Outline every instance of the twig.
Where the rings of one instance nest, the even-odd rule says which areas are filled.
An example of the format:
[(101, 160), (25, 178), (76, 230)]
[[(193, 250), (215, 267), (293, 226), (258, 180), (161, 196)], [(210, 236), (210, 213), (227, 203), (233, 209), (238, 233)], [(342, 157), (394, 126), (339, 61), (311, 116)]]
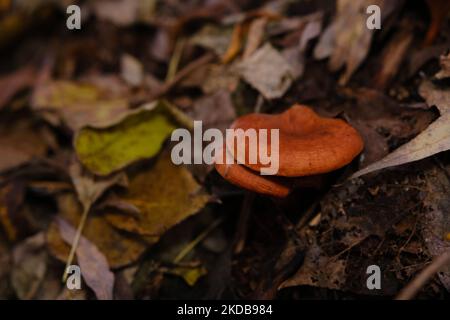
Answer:
[(87, 217), (90, 210), (90, 206), (86, 206), (83, 210), (83, 213), (80, 221), (74, 238), (72, 244), (70, 252), (68, 257), (67, 260), (62, 280), (65, 283), (67, 279), (68, 273), (67, 274), (68, 268), (71, 264), (72, 264), (79, 241), (81, 237), (82, 232), (86, 223)]
[(244, 197), (241, 211), (239, 216), (237, 228), (234, 245), (234, 253), (237, 254), (241, 253), (245, 245), (246, 239), (247, 238), (248, 224), (251, 212), (251, 207), (256, 194), (247, 192)]
[(409, 300), (413, 298), (420, 290), (425, 284), (431, 278), (445, 266), (450, 263), (450, 251), (447, 251), (438, 257), (433, 260), (431, 264), (424, 269), (404, 288), (400, 292), (394, 300)]
[(192, 241), (181, 251), (179, 253), (175, 258), (173, 261), (174, 264), (177, 264), (182, 261), (185, 257), (190, 252), (202, 241), (217, 227), (224, 221), (224, 217), (221, 217), (216, 220), (206, 229)]
[(165, 81), (168, 82), (173, 79), (176, 74), (183, 51), (186, 40), (185, 38), (181, 38), (177, 40), (173, 54), (171, 59), (169, 65)]
[(215, 54), (208, 53), (195, 60), (188, 65), (182, 69), (169, 81), (160, 86), (157, 90), (148, 97), (147, 101), (152, 101), (157, 99), (167, 94), (177, 84), (192, 72), (201, 66), (208, 63), (213, 60)]

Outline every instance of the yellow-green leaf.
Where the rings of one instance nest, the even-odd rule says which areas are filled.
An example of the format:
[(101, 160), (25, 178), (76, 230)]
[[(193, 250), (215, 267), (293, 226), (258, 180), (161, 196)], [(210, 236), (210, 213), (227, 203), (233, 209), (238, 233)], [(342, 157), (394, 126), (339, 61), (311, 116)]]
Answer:
[(75, 139), (75, 149), (80, 161), (92, 172), (99, 175), (107, 175), (128, 165), (136, 161), (153, 157), (158, 153), (163, 143), (166, 139), (176, 127), (176, 120), (164, 103), (159, 103), (153, 106), (129, 115), (118, 124), (105, 128), (100, 128), (86, 127), (80, 130)]

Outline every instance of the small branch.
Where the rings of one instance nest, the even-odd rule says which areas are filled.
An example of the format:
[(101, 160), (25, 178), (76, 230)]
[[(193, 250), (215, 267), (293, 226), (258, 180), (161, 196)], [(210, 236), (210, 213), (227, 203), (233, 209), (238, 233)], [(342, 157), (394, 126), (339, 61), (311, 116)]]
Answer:
[(220, 218), (216, 220), (205, 230), (192, 241), (177, 255), (173, 261), (174, 264), (177, 264), (181, 262), (186, 256), (190, 252), (202, 241), (217, 227), (224, 221), (224, 218)]
[(416, 295), (427, 282), (431, 278), (445, 266), (450, 264), (450, 251), (448, 251), (433, 260), (431, 264), (421, 271), (419, 275), (418, 275), (404, 288), (400, 292), (394, 300), (409, 300), (415, 297)]
[(68, 267), (72, 264), (78, 244), (81, 237), (82, 232), (86, 223), (87, 217), (90, 210), (90, 206), (85, 206), (87, 207), (83, 209), (83, 213), (76, 232), (71, 248), (66, 264), (62, 280), (65, 283), (67, 279), (68, 273), (67, 274)]
[(168, 82), (173, 79), (176, 74), (183, 51), (185, 43), (185, 38), (181, 38), (177, 40), (173, 54), (171, 59), (169, 65), (165, 81)]
[(252, 205), (255, 198), (255, 194), (253, 193), (247, 192), (244, 197), (241, 211), (239, 216), (236, 234), (235, 237), (234, 248), (233, 253), (237, 254), (241, 253), (244, 247), (247, 238), (248, 226), (248, 222), (250, 218)]

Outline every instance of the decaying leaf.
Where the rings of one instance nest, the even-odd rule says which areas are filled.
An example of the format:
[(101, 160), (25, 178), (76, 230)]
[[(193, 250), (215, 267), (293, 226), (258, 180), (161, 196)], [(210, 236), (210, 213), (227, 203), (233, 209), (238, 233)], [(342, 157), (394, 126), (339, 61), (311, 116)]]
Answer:
[[(129, 188), (127, 192), (122, 198), (124, 201), (128, 202), (140, 210), (140, 214), (137, 216), (111, 213), (107, 213), (105, 216), (108, 221), (117, 228), (126, 231), (150, 237), (155, 241), (170, 228), (202, 209), (209, 199), (208, 195), (202, 192), (201, 188), (194, 179), (189, 171), (182, 166), (176, 166), (172, 163), (169, 155), (164, 153), (160, 157), (155, 165), (151, 168), (138, 174), (130, 180)], [(157, 183), (159, 182), (169, 182), (167, 183)]]
[(17, 296), (21, 299), (32, 299), (36, 293), (44, 277), (47, 267), (47, 253), (45, 250), (45, 237), (44, 233), (40, 233), (28, 238), (14, 248), (13, 255), (13, 267), (11, 275), (11, 282), (16, 292)]
[(139, 22), (149, 22), (153, 15), (157, 1), (155, 0), (115, 0), (111, 1), (99, 0), (91, 1), (92, 6), (95, 13), (100, 19), (111, 22), (119, 26), (127, 26)]
[(406, 26), (411, 22), (405, 19), (404, 24), (406, 25), (401, 31), (394, 35), (390, 42), (386, 47), (383, 53), (382, 59), (380, 63), (380, 68), (375, 77), (375, 87), (381, 89), (385, 89), (392, 79), (396, 76), (399, 69), (401, 65), (404, 61), (407, 54), (411, 46), (414, 36), (413, 29)]
[[(76, 131), (87, 125), (91, 125), (97, 127), (105, 127), (113, 124), (121, 120), (129, 112), (127, 99), (116, 91), (112, 93), (115, 88), (110, 82), (115, 80), (112, 79), (108, 81), (112, 91), (106, 90), (98, 85), (90, 83), (82, 83), (59, 80), (48, 82), (37, 87), (32, 98), (32, 108), (43, 113), (52, 112), (58, 114), (61, 118), (72, 130)], [(106, 80), (97, 80), (105, 82)]]
[(233, 64), (229, 65), (221, 65), (223, 66), (216, 65), (212, 65), (207, 76), (207, 79), (201, 85), (202, 90), (205, 94), (209, 94), (213, 93), (218, 90), (224, 89), (230, 92), (234, 92), (237, 88), (239, 83), (239, 77), (236, 65)]
[(291, 67), (280, 53), (269, 44), (266, 44), (241, 63), (239, 67), (241, 76), (246, 81), (260, 92), (267, 99), (281, 98), (291, 85), (294, 78)]
[(322, 59), (330, 57), (329, 64), (330, 70), (337, 71), (345, 65), (346, 69), (340, 80), (340, 84), (346, 84), (352, 75), (362, 63), (365, 59), (369, 51), (374, 31), (366, 27), (366, 23), (368, 16), (366, 12), (366, 8), (371, 5), (378, 5), (381, 10), (381, 16), (382, 22), (398, 7), (402, 4), (403, 0), (365, 0), (361, 1), (343, 0), (337, 0), (337, 12), (333, 21), (323, 33), (315, 49), (314, 53), (315, 59)]
[[(111, 268), (119, 268), (130, 264), (136, 261), (145, 250), (147, 246), (145, 242), (128, 235), (119, 232), (114, 228), (102, 217), (91, 212), (88, 218), (83, 232), (83, 236), (95, 245), (106, 257)], [(67, 221), (73, 226), (78, 226), (81, 217), (82, 209), (74, 194), (68, 193), (58, 196), (58, 202), (59, 216)], [(57, 225), (53, 222), (49, 227), (47, 233), (47, 241), (51, 253), (62, 262), (66, 262), (70, 251), (70, 246), (62, 239)]]
[(214, 51), (214, 52), (220, 56), (223, 56), (227, 50), (229, 44), (231, 40), (232, 28), (226, 27), (218, 27), (211, 24), (205, 26), (190, 39), (191, 43)]
[(70, 175), (78, 196), (80, 202), (85, 210), (89, 210), (94, 202), (108, 189), (114, 185), (127, 186), (127, 176), (123, 172), (104, 178), (99, 178), (94, 176), (88, 172), (83, 171), (83, 169), (78, 162), (74, 162), (70, 168)]
[(204, 126), (210, 128), (226, 129), (233, 120), (235, 119), (236, 115), (231, 96), (229, 92), (225, 90), (219, 90), (213, 94), (205, 96), (195, 102), (193, 108), (187, 112), (193, 120), (202, 120)]
[(27, 119), (19, 119), (12, 122), (3, 121), (0, 125), (0, 172), (5, 171), (24, 164), (35, 158), (41, 157), (45, 155), (49, 147), (45, 138), (47, 132), (45, 127), (38, 125)]
[(129, 85), (133, 86), (137, 86), (141, 85), (144, 79), (144, 69), (142, 63), (134, 57), (128, 54), (124, 54), (121, 58), (121, 76)]
[(345, 271), (346, 263), (344, 259), (335, 259), (326, 257), (318, 245), (313, 245), (308, 249), (303, 266), (299, 269), (295, 275), (281, 284), (280, 289), (288, 287), (305, 285), (331, 289), (341, 289), (345, 284), (347, 276)]
[(250, 24), (248, 33), (247, 40), (243, 55), (243, 60), (249, 57), (256, 51), (263, 41), (265, 35), (264, 31), (269, 20), (265, 17), (264, 17), (253, 20)]
[(76, 137), (74, 144), (78, 157), (82, 164), (92, 172), (99, 175), (108, 175), (117, 170), (121, 169), (130, 164), (137, 161), (153, 157), (158, 153), (163, 143), (176, 127), (176, 120), (170, 112), (165, 103), (161, 102), (140, 110), (131, 114), (119, 123), (110, 127), (99, 129), (91, 127), (86, 127), (81, 130)]
[(440, 61), (441, 71), (440, 71), (434, 76), (438, 79), (441, 79), (450, 78), (450, 53), (446, 55), (442, 55), (440, 58)]
[(356, 173), (351, 177), (355, 178), (385, 168), (404, 164), (419, 160), (450, 149), (450, 132), (449, 128), (450, 120), (450, 90), (441, 88), (434, 85), (430, 81), (425, 81), (419, 89), (420, 93), (425, 99), (428, 105), (435, 106), (439, 109), (441, 116), (426, 129), (415, 138), (397, 149), (379, 161), (370, 165)]
[[(109, 266), (106, 258), (92, 242), (81, 236), (79, 243), (76, 249), (77, 260), (80, 267), (81, 273), (87, 285), (95, 292), (97, 299), (102, 300), (112, 300), (113, 298), (114, 274), (109, 270)], [(59, 228), (60, 233), (62, 237), (67, 244), (71, 244), (75, 236), (76, 232), (75, 228), (66, 221), (57, 217), (56, 222)]]
[(29, 66), (27, 66), (14, 72), (10, 74), (0, 77), (0, 88), (2, 88), (0, 92), (0, 109), (2, 109), (16, 94), (30, 86), (34, 83), (35, 75), (35, 69)]

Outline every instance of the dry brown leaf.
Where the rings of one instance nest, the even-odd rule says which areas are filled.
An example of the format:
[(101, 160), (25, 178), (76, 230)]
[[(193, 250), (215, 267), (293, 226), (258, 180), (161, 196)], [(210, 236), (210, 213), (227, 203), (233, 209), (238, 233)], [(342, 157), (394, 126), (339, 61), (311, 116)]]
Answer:
[(202, 79), (199, 85), (202, 89), (205, 94), (210, 94), (222, 89), (228, 90), (230, 92), (234, 92), (238, 86), (239, 81), (239, 77), (236, 66), (235, 64), (223, 65), (215, 65), (213, 64), (208, 66), (206, 73), (206, 77)]
[(134, 177), (130, 179), (130, 183), (128, 191), (122, 198), (140, 210), (140, 215), (136, 216), (108, 213), (106, 215), (106, 219), (117, 228), (130, 232), (153, 238), (154, 242), (169, 229), (200, 210), (209, 201), (209, 196), (203, 192), (188, 170), (182, 166), (176, 166), (171, 162), (170, 155), (163, 153), (159, 158), (156, 164), (151, 168), (138, 174)]
[(441, 55), (440, 60), (441, 71), (436, 74), (435, 76), (437, 79), (441, 79), (450, 78), (450, 53), (446, 55)]
[(37, 292), (45, 275), (47, 267), (47, 253), (45, 250), (45, 238), (44, 233), (40, 233), (28, 238), (16, 246), (13, 250), (13, 267), (11, 275), (11, 282), (16, 292), (17, 296), (21, 299), (32, 299)]
[(273, 99), (282, 97), (290, 87), (294, 78), (292, 68), (280, 53), (269, 44), (266, 44), (251, 56), (239, 64), (239, 71), (244, 80), (255, 88), (267, 99)]
[(346, 65), (345, 71), (340, 79), (340, 84), (346, 84), (352, 75), (363, 62), (368, 54), (374, 31), (367, 28), (366, 23), (368, 16), (365, 9), (370, 5), (377, 5), (381, 8), (382, 21), (391, 14), (394, 10), (402, 4), (403, 0), (364, 0), (360, 1), (348, 0), (337, 0), (337, 12), (335, 18), (322, 35), (314, 51), (314, 57), (321, 60), (330, 56), (329, 65), (330, 70), (337, 71)]
[[(96, 245), (99, 249), (106, 257), (111, 268), (119, 268), (130, 264), (136, 261), (145, 250), (147, 246), (143, 241), (119, 232), (110, 225), (103, 217), (93, 214), (88, 218), (83, 233), (84, 237)], [(75, 195), (71, 193), (58, 195), (58, 199), (59, 216), (70, 222), (73, 226), (77, 226), (80, 220), (82, 209), (77, 200)], [(47, 233), (47, 241), (51, 253), (62, 262), (66, 262), (69, 254), (70, 248), (62, 239), (56, 224), (52, 223), (49, 227)]]
[(26, 119), (17, 119), (14, 121), (9, 123), (3, 120), (0, 126), (0, 172), (5, 171), (24, 164), (35, 158), (37, 158), (45, 156), (48, 149), (48, 145), (45, 136), (47, 133), (45, 127), (39, 126)]
[(409, 142), (403, 145), (379, 161), (370, 165), (354, 174), (351, 178), (355, 178), (385, 168), (404, 164), (419, 160), (450, 149), (450, 90), (440, 88), (434, 85), (430, 81), (425, 81), (420, 87), (419, 92), (425, 99), (428, 105), (435, 106), (439, 109), (441, 116), (416, 137)]
[(312, 245), (307, 251), (304, 263), (297, 273), (289, 279), (282, 283), (279, 289), (295, 286), (305, 285), (331, 289), (341, 289), (345, 285), (347, 276), (345, 271), (346, 265), (345, 260), (340, 260), (326, 257), (321, 249), (316, 245)]
[(33, 85), (35, 80), (35, 71), (33, 67), (27, 66), (10, 74), (0, 77), (0, 109), (2, 109), (16, 94), (25, 89)]
[(232, 32), (233, 32), (232, 28), (226, 27), (218, 27), (212, 24), (207, 24), (189, 40), (191, 44), (197, 45), (210, 50), (213, 50), (217, 55), (222, 56), (224, 55), (231, 41)]
[(155, 0), (116, 0), (110, 1), (100, 0), (91, 1), (92, 8), (97, 16), (102, 20), (108, 21), (120, 26), (128, 26), (138, 22), (149, 22), (153, 15), (157, 1)]
[(405, 59), (405, 57), (409, 52), (414, 36), (413, 30), (409, 27), (410, 21), (406, 21), (405, 26), (396, 34), (393, 37), (383, 52), (383, 56), (380, 63), (380, 68), (377, 73), (374, 80), (374, 88), (384, 89), (397, 74), (401, 66)]
[(250, 24), (248, 33), (247, 40), (243, 55), (243, 59), (250, 57), (259, 47), (263, 41), (265, 34), (264, 32), (269, 18), (263, 17), (254, 20)]
[(115, 185), (126, 187), (128, 183), (126, 174), (122, 172), (106, 177), (97, 177), (82, 168), (79, 162), (75, 161), (70, 167), (70, 175), (80, 202), (85, 210), (89, 210), (94, 203), (99, 199), (106, 190)]
[[(88, 83), (82, 83), (59, 80), (50, 81), (36, 87), (31, 102), (33, 109), (44, 114), (51, 112), (57, 114), (71, 129), (75, 131), (87, 125), (98, 127), (106, 127), (116, 123), (126, 116), (130, 112), (128, 108), (129, 104), (127, 98), (122, 90), (113, 92), (117, 85), (113, 77), (108, 79), (98, 80), (96, 84)], [(108, 85), (112, 87), (107, 90), (99, 85)]]
[(426, 0), (429, 8), (430, 14), (431, 22), (424, 40), (424, 45), (427, 46), (432, 44), (439, 33), (447, 17), (450, 10), (450, 2), (446, 0)]
[[(109, 270), (109, 266), (106, 258), (92, 242), (91, 242), (81, 235), (76, 251), (77, 260), (80, 267), (81, 273), (87, 285), (95, 292), (97, 299), (102, 300), (113, 300), (114, 274)], [(72, 244), (76, 233), (76, 229), (63, 219), (57, 217), (56, 220), (61, 236), (67, 244)]]
[(144, 68), (141, 62), (133, 56), (128, 54), (124, 54), (121, 58), (121, 75), (124, 80), (130, 85), (136, 87), (141, 85), (144, 79)]
[(193, 108), (187, 112), (193, 120), (199, 120), (203, 121), (203, 125), (208, 128), (213, 128), (226, 129), (233, 120), (235, 119), (236, 115), (231, 96), (229, 92), (225, 90), (217, 90), (214, 94), (205, 96), (195, 101)]

